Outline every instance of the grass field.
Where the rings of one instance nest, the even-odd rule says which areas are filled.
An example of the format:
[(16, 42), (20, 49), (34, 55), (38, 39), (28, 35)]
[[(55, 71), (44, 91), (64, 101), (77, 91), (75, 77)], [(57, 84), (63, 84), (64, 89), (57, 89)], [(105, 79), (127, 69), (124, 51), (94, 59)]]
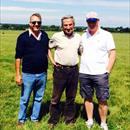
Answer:
[[(122, 33), (123, 34), (117, 33), (113, 34), (116, 45), (117, 51), (117, 60), (114, 68), (110, 76), (110, 99), (108, 100), (109, 106), (108, 121), (108, 125), (110, 130), (130, 130), (130, 34)], [(16, 127), (17, 121), (17, 117), (19, 108), (20, 88), (15, 83), (15, 72), (14, 61), (15, 63), (14, 57), (16, 40), (17, 36), (22, 32), (20, 31), (2, 31), (1, 29), (0, 34), (0, 130), (18, 130), (20, 129)], [(43, 102), (41, 112), (41, 120), (39, 124), (38, 125), (34, 124), (29, 120), (27, 121), (25, 125), (22, 129), (25, 130), (47, 130), (48, 126), (47, 121), (49, 117), (48, 108), (49, 110), (49, 103), (51, 98), (52, 88), (52, 75), (53, 69), (50, 63), (49, 62), (48, 76), (48, 80), (44, 98), (43, 97)], [(55, 129), (56, 130), (87, 130), (87, 127), (85, 125), (85, 121), (83, 107), (83, 99), (79, 96), (79, 90), (76, 97), (77, 113), (77, 119), (75, 124), (73, 125), (65, 125), (62, 117)], [(100, 128), (97, 122), (99, 116), (95, 116), (95, 124), (92, 130), (100, 130)], [(97, 110), (97, 101), (94, 97), (95, 105), (95, 114), (98, 115)], [(31, 106), (32, 100), (32, 96), (29, 104), (28, 115), (30, 115)], [(65, 97), (63, 94), (62, 99), (62, 104), (64, 104)], [(51, 38), (51, 35), (55, 32), (48, 32), (48, 33)]]

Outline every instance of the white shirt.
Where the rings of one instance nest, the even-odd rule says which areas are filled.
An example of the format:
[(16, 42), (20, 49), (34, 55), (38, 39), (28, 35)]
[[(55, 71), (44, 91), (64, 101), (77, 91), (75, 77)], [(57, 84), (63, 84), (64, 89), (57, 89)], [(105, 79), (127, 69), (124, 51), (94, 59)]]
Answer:
[(54, 58), (55, 62), (56, 62), (62, 65), (73, 66), (77, 64), (78, 64), (79, 60), (78, 51), (79, 46), (80, 48), (81, 40), (81, 36), (79, 34), (75, 33), (72, 33), (74, 34), (70, 37), (67, 37), (62, 30), (61, 32), (55, 33), (52, 37), (49, 43), (49, 47), (51, 48), (55, 48)]
[(37, 38), (35, 35), (31, 30), (32, 29), (28, 29), (29, 31), (29, 38), (32, 34), (34, 37), (35, 38), (39, 41), (41, 40), (42, 31), (41, 33), (41, 30)]
[(83, 52), (81, 56), (80, 71), (80, 73), (88, 74), (93, 75), (102, 74), (106, 72), (107, 72), (106, 68), (108, 64), (109, 58), (108, 54), (109, 50), (114, 49), (115, 49), (115, 46), (113, 38), (111, 33), (100, 28), (99, 28), (97, 32), (93, 35), (90, 35), (88, 31), (85, 32), (82, 36), (82, 40)]

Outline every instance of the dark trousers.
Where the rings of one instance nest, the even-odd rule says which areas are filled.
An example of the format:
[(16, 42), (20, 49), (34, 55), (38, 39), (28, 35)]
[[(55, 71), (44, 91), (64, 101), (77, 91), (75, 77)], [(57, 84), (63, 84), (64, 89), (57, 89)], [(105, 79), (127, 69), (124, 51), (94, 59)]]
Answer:
[(78, 81), (78, 65), (71, 67), (62, 66), (54, 67), (53, 80), (53, 92), (50, 107), (50, 118), (48, 122), (49, 123), (57, 124), (60, 115), (59, 104), (63, 91), (65, 90), (66, 98), (65, 106), (64, 109), (65, 123), (72, 123), (74, 121), (75, 115), (75, 105), (74, 103), (77, 91)]

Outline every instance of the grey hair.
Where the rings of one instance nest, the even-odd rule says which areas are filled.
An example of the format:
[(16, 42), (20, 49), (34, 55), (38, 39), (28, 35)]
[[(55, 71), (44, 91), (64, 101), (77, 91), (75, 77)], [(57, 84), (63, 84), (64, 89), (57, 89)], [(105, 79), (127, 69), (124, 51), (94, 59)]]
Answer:
[(42, 19), (42, 18), (40, 14), (39, 13), (35, 13), (30, 16), (30, 20), (31, 22), (31, 18), (34, 16), (38, 17), (41, 21)]
[(67, 16), (63, 16), (61, 19), (61, 27), (63, 27), (63, 21), (66, 19), (72, 19), (73, 21), (74, 26), (75, 25), (75, 21), (73, 16), (71, 15), (65, 15)]

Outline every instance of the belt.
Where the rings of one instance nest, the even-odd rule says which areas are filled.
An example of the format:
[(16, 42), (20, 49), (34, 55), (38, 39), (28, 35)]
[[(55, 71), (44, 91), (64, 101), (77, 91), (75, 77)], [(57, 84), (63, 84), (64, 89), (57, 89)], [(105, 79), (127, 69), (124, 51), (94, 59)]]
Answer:
[(63, 65), (62, 65), (58, 63), (55, 63), (59, 66), (56, 67), (67, 68), (72, 68), (77, 67), (77, 64), (73, 66)]

